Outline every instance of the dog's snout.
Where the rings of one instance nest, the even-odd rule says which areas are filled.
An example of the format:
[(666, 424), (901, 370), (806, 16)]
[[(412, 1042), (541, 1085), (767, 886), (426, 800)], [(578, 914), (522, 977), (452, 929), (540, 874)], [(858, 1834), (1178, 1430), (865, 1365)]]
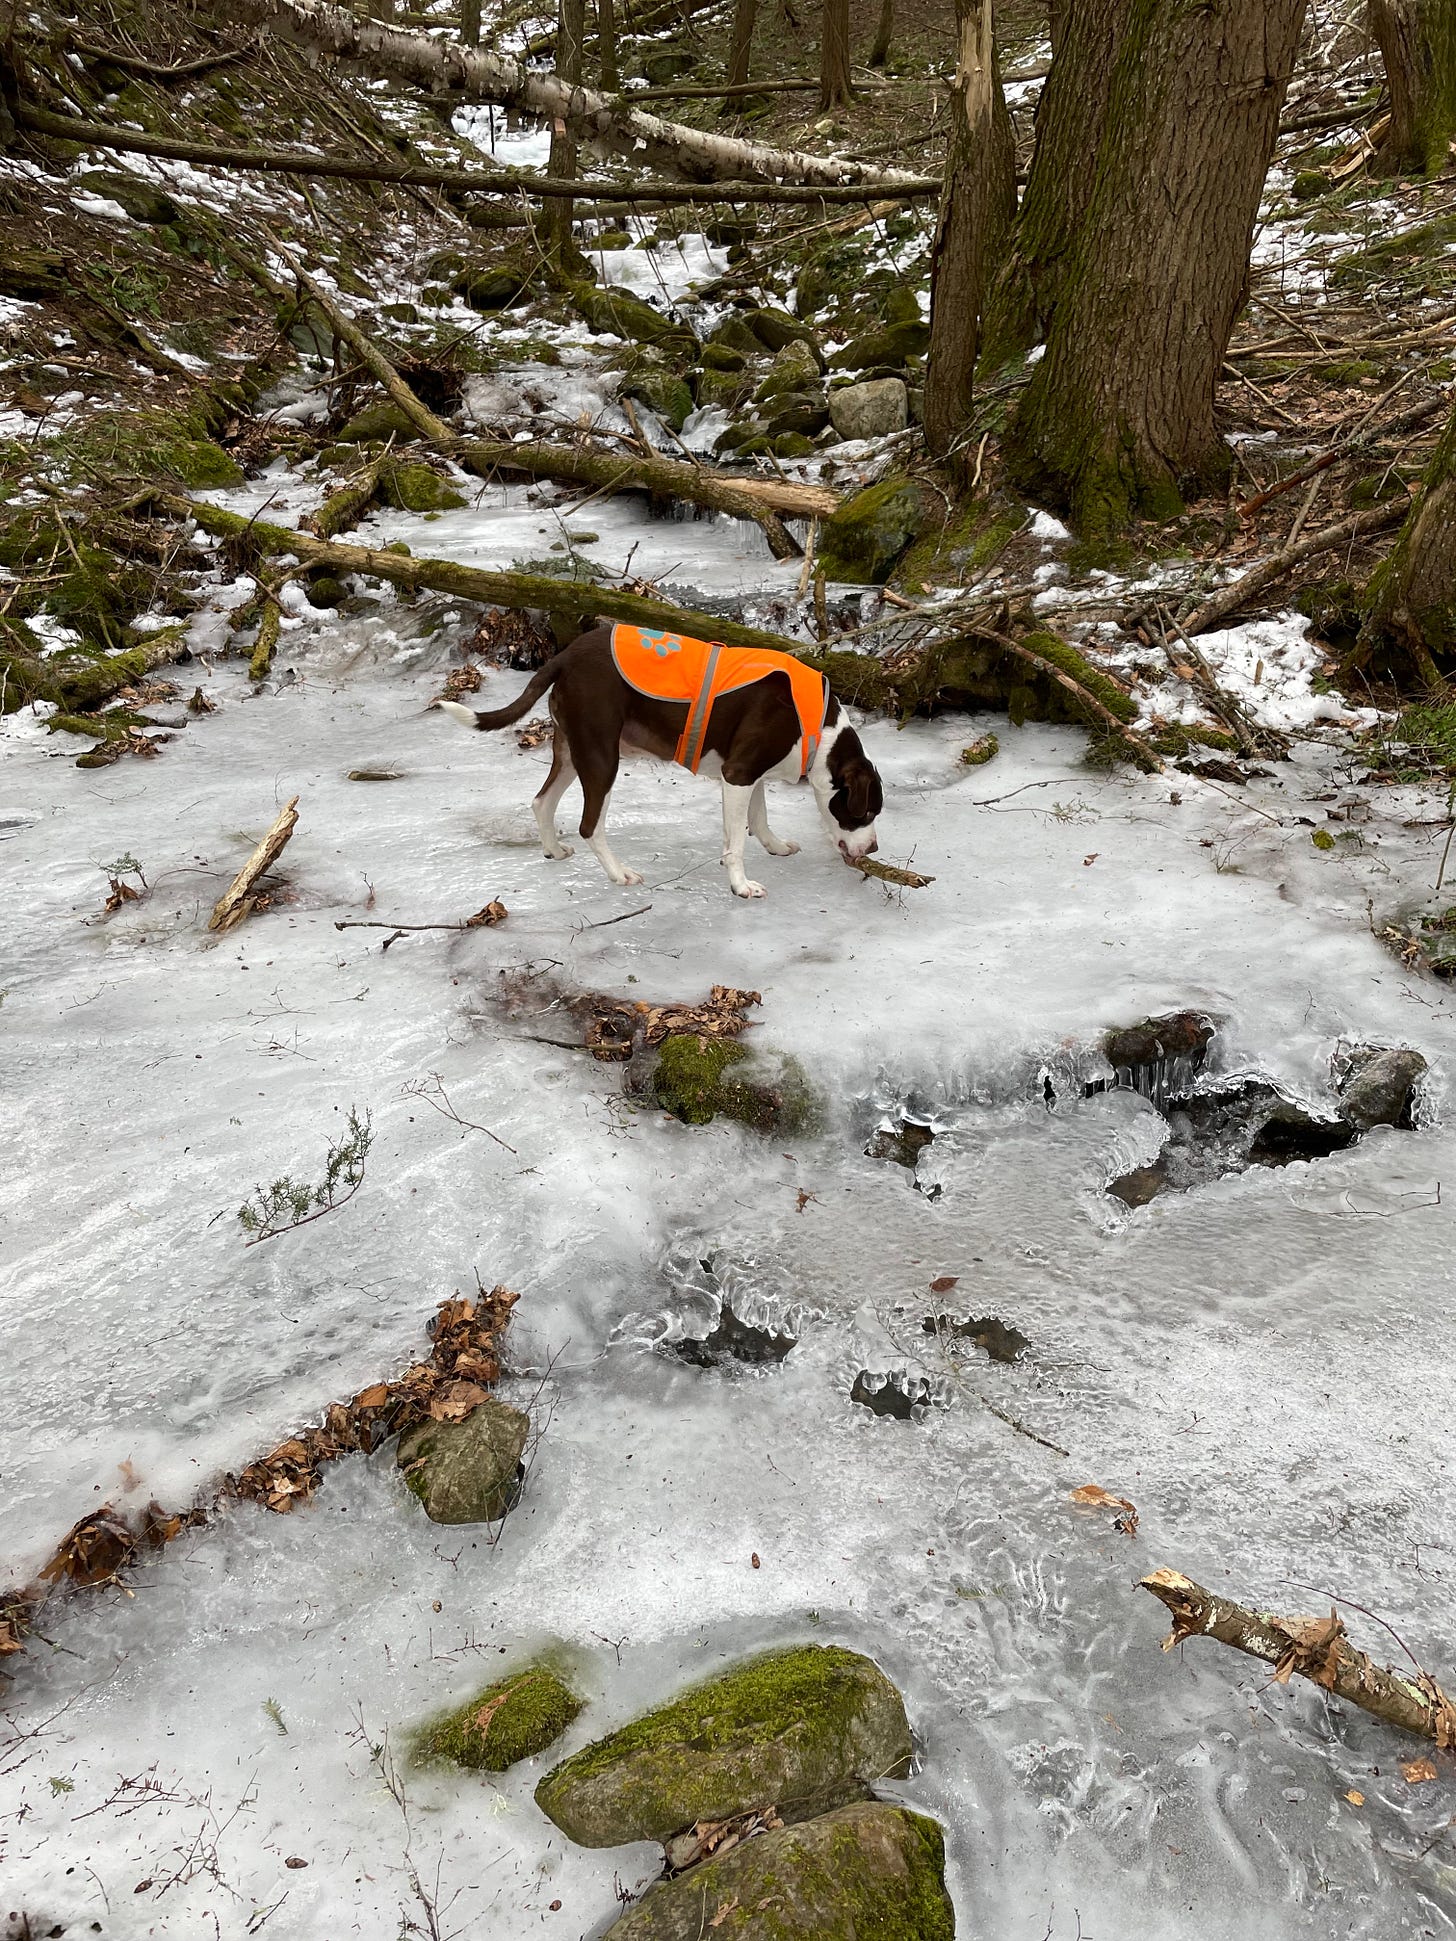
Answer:
[(872, 855), (878, 853), (878, 841), (875, 839), (870, 842), (867, 853)]

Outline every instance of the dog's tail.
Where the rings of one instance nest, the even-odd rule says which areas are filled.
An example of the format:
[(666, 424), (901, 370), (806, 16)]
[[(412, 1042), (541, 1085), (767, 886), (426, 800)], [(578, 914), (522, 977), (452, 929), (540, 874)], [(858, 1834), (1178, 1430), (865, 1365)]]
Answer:
[(505, 707), (492, 711), (478, 712), (460, 703), (443, 699), (435, 706), (476, 730), (493, 730), (511, 725), (522, 719), (555, 682), (563, 670), (565, 651), (557, 654), (538, 670), (517, 700)]

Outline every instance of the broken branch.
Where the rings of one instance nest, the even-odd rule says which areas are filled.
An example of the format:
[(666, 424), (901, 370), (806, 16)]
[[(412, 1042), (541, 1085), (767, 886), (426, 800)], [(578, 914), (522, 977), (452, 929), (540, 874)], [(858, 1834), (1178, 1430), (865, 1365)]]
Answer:
[(1440, 1748), (1456, 1747), (1456, 1707), (1449, 1696), (1423, 1671), (1413, 1677), (1380, 1665), (1348, 1642), (1343, 1622), (1333, 1607), (1328, 1618), (1284, 1617), (1258, 1612), (1213, 1594), (1175, 1570), (1160, 1569), (1141, 1579), (1139, 1585), (1159, 1599), (1172, 1615), (1173, 1628), (1163, 1647), (1166, 1651), (1194, 1636), (1207, 1636), (1275, 1666), (1275, 1681), (1282, 1684), (1296, 1673), (1400, 1729), (1432, 1739)]
[(1405, 516), (1408, 504), (1403, 500), (1362, 511), (1281, 550), (1203, 602), (1182, 624), (1189, 635), (1209, 630), (1242, 606), (1259, 595), (1296, 566), (1322, 552), (1334, 550), (1352, 540), (1397, 525)]
[(253, 888), (260, 877), (274, 864), (291, 837), (297, 822), (297, 806), (299, 798), (295, 795), (284, 807), (251, 854), (227, 890), (215, 905), (208, 926), (209, 931), (226, 932), (238, 924), (258, 906)]

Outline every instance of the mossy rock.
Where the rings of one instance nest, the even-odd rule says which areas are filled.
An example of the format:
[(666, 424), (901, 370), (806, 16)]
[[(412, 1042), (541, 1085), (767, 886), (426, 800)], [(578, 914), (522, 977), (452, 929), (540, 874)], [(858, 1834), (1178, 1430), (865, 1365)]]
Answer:
[(414, 1755), (420, 1761), (445, 1760), (469, 1769), (502, 1773), (520, 1761), (536, 1757), (559, 1738), (582, 1710), (582, 1702), (548, 1666), (533, 1666), (482, 1689), (465, 1703), (429, 1723), (414, 1738)]
[(758, 346), (775, 354), (782, 352), (791, 343), (800, 343), (811, 352), (819, 369), (824, 366), (815, 331), (801, 319), (783, 310), (768, 305), (737, 313), (738, 317)]
[(724, 342), (709, 340), (701, 350), (701, 362), (706, 369), (726, 373), (741, 373), (746, 370), (746, 354)]
[(305, 584), (304, 591), (309, 604), (320, 610), (331, 610), (339, 608), (349, 598), (347, 586), (338, 578), (329, 574), (322, 574)]
[(698, 64), (698, 55), (687, 47), (670, 43), (652, 47), (640, 60), (640, 72), (651, 85), (661, 87), (684, 75), (692, 73)]
[(633, 240), (629, 233), (622, 229), (611, 229), (600, 233), (592, 240), (591, 248), (597, 251), (618, 251), (632, 247)]
[(770, 448), (775, 456), (782, 459), (796, 459), (810, 456), (815, 450), (813, 439), (798, 430), (788, 430), (769, 437)]
[(897, 1806), (874, 1801), (848, 1805), (816, 1819), (756, 1837), (676, 1877), (659, 1882), (608, 1930), (607, 1941), (702, 1941), (710, 1924), (714, 1941), (954, 1941), (954, 1911), (944, 1883), (944, 1835), (936, 1821)]
[(826, 428), (830, 422), (830, 412), (821, 394), (807, 393), (783, 397), (765, 424), (766, 435), (772, 440), (792, 433), (808, 440)]
[(830, 368), (836, 370), (861, 370), (888, 367), (892, 370), (902, 369), (913, 359), (924, 355), (929, 345), (929, 326), (919, 320), (895, 323), (854, 338), (830, 359)]
[(747, 399), (751, 379), (745, 371), (731, 372), (709, 367), (702, 370), (697, 381), (697, 401), (701, 407), (722, 409), (729, 412), (737, 410)]
[(654, 1093), (661, 1107), (689, 1125), (703, 1125), (722, 1115), (758, 1131), (788, 1134), (812, 1130), (822, 1121), (822, 1106), (797, 1061), (785, 1056), (763, 1055), (752, 1061), (753, 1076), (739, 1069), (751, 1059), (744, 1046), (732, 1040), (676, 1033), (663, 1040), (653, 1074)]
[(530, 1425), (529, 1416), (490, 1396), (460, 1422), (425, 1421), (406, 1431), (399, 1439), (396, 1460), (407, 1484), (434, 1523), (454, 1524), (496, 1521), (505, 1516), (517, 1498), (523, 1451)]
[(646, 403), (673, 431), (680, 431), (694, 407), (692, 391), (682, 378), (667, 370), (645, 367), (635, 371), (623, 380), (620, 388), (622, 396)]
[(228, 488), (243, 483), (244, 475), (240, 466), (221, 446), (208, 439), (179, 438), (157, 448), (155, 455), (158, 464), (191, 489), (212, 490)]
[(907, 1772), (913, 1747), (903, 1704), (897, 1689), (869, 1659), (839, 1647), (801, 1646), (753, 1659), (683, 1695), (572, 1756), (543, 1778), (534, 1796), (549, 1818), (581, 1846), (606, 1847), (637, 1839), (665, 1840), (697, 1821), (721, 1819), (773, 1804), (786, 1816), (822, 1811), (866, 1795), (873, 1781)]
[(472, 308), (484, 313), (492, 313), (522, 304), (531, 292), (533, 277), (530, 267), (517, 264), (503, 263), (487, 267), (468, 265), (451, 280), (450, 288)]
[(567, 287), (568, 299), (572, 307), (594, 333), (611, 335), (649, 345), (678, 348), (696, 356), (697, 340), (687, 326), (662, 314), (632, 292), (613, 286), (600, 288), (586, 281), (571, 281)]
[(381, 496), (387, 505), (414, 513), (459, 509), (467, 505), (467, 499), (436, 471), (421, 462), (388, 466), (381, 477)]
[(750, 419), (730, 423), (714, 442), (714, 455), (749, 455), (753, 452), (767, 450), (767, 440), (762, 426)]
[(336, 435), (335, 442), (346, 444), (383, 443), (393, 438), (396, 443), (416, 441), (420, 438), (420, 431), (401, 407), (391, 401), (379, 401), (366, 406), (354, 415)]
[(929, 506), (923, 489), (912, 480), (900, 477), (887, 479), (856, 494), (838, 508), (821, 529), (819, 564), (830, 581), (878, 585), (886, 581), (927, 520)]
[(94, 196), (104, 197), (118, 203), (132, 220), (151, 226), (180, 225), (183, 212), (158, 186), (142, 178), (123, 171), (92, 170), (71, 178), (68, 186)]
[(755, 402), (766, 403), (811, 389), (817, 389), (820, 372), (819, 360), (808, 343), (796, 339), (787, 344), (777, 354), (769, 371), (754, 392)]

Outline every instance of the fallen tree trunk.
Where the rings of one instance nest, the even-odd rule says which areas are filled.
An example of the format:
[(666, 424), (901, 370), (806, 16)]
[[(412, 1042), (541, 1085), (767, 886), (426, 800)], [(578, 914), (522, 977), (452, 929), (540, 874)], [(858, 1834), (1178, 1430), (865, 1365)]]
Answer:
[(873, 184), (884, 190), (915, 178), (825, 156), (788, 150), (670, 122), (631, 106), (627, 99), (567, 85), (554, 74), (530, 71), (512, 59), (496, 53), (450, 45), (421, 32), (401, 30), (367, 20), (319, 0), (234, 0), (232, 18), (295, 36), (371, 72), (464, 101), (495, 101), (566, 125), (583, 140), (614, 144), (710, 179), (740, 177), (813, 184)]
[(609, 453), (596, 448), (541, 442), (514, 444), (507, 440), (451, 438), (444, 447), (478, 475), (505, 471), (590, 486), (605, 493), (636, 489), (661, 497), (684, 501), (762, 524), (765, 513), (804, 519), (829, 517), (838, 508), (839, 498), (830, 488), (781, 480), (735, 478), (708, 467), (649, 454)]
[(1187, 633), (1194, 634), (1209, 630), (1250, 600), (1258, 596), (1296, 566), (1322, 552), (1334, 550), (1351, 540), (1398, 525), (1408, 509), (1403, 499), (1393, 505), (1380, 506), (1357, 513), (1287, 547), (1204, 601), (1182, 624)]
[(249, 519), (203, 502), (165, 496), (161, 501), (170, 510), (228, 541), (245, 557), (293, 555), (302, 563), (383, 579), (408, 591), (433, 590), (483, 604), (515, 609), (533, 609), (570, 617), (594, 614), (629, 623), (717, 639), (727, 643), (802, 655), (802, 643), (717, 616), (702, 615), (664, 602), (588, 582), (511, 572), (493, 572), (455, 562), (319, 540), (305, 533)]
[(1162, 1646), (1166, 1651), (1192, 1637), (1204, 1635), (1275, 1666), (1275, 1682), (1284, 1683), (1297, 1673), (1398, 1728), (1431, 1739), (1441, 1748), (1456, 1747), (1456, 1704), (1424, 1671), (1413, 1676), (1380, 1666), (1348, 1642), (1343, 1622), (1332, 1607), (1329, 1618), (1281, 1617), (1255, 1611), (1215, 1595), (1176, 1571), (1161, 1568), (1140, 1580), (1140, 1586), (1154, 1595), (1170, 1611), (1174, 1627)]
[(755, 180), (663, 181), (603, 177), (564, 181), (527, 170), (450, 169), (264, 147), (232, 147), (149, 133), (53, 114), (21, 104), (14, 110), (16, 125), (45, 136), (128, 153), (136, 153), (221, 169), (376, 182), (403, 187), (541, 199), (598, 199), (624, 203), (711, 204), (735, 203), (786, 204), (864, 202), (867, 191), (878, 197), (921, 198), (939, 194), (939, 178), (909, 175), (893, 180), (871, 179), (863, 190), (849, 182), (809, 184)]
[(161, 631), (134, 647), (102, 659), (61, 654), (50, 660), (38, 658), (17, 644), (0, 619), (0, 715), (37, 700), (54, 702), (65, 712), (84, 714), (157, 668), (188, 653), (185, 626)]

